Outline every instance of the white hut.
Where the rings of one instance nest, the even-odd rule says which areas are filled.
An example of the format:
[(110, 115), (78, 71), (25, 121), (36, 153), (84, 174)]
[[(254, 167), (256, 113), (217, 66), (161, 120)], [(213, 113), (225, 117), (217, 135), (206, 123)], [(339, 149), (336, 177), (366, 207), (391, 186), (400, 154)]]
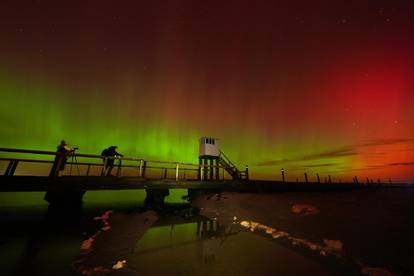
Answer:
[(220, 155), (220, 148), (219, 139), (215, 138), (207, 137), (203, 137), (199, 139), (199, 157), (211, 157), (218, 158)]

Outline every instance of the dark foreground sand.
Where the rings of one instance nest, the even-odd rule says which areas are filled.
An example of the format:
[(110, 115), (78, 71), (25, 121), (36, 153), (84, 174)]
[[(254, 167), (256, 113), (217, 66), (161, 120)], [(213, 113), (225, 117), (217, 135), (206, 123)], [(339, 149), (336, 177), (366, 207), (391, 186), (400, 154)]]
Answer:
[[(229, 193), (202, 195), (193, 198), (191, 207), (179, 224), (175, 225), (169, 222), (167, 226), (157, 226), (157, 220), (162, 221), (167, 219), (152, 212), (126, 214), (110, 213), (102, 223), (102, 228), (93, 239), (84, 241), (82, 253), (74, 266), (78, 272), (87, 275), (238, 275), (393, 275), (413, 275), (413, 259), (414, 240), (412, 236), (414, 203), (412, 201), (414, 189), (379, 189), (362, 191), (317, 193), (281, 193), (267, 194)], [(214, 235), (198, 236), (200, 223), (193, 230), (189, 220), (194, 211), (199, 210), (201, 215), (210, 219), (208, 228), (214, 226)], [(184, 212), (167, 215), (169, 220), (174, 216), (184, 216)]]
[[(194, 201), (193, 205), (201, 209), (201, 214), (229, 223), (236, 218), (236, 222), (247, 221), (253, 221), (289, 234), (289, 236), (306, 241), (302, 246), (293, 240), (279, 239), (283, 243), (291, 244), (306, 255), (308, 250), (312, 258), (321, 249), (310, 248), (309, 244), (339, 246), (338, 250), (333, 250), (332, 254), (325, 255), (335, 256), (326, 262), (324, 254), (319, 254), (322, 260), (316, 260), (335, 267), (335, 262), (339, 270), (348, 269), (352, 271), (359, 270), (367, 274), (378, 275), (387, 275), (387, 271), (402, 275), (413, 275), (414, 261), (414, 238), (412, 234), (414, 227), (413, 217), (414, 212), (414, 189), (384, 189), (343, 192), (315, 193), (246, 194), (225, 193), (211, 197), (207, 196), (200, 196)], [(254, 229), (264, 233), (267, 229)]]

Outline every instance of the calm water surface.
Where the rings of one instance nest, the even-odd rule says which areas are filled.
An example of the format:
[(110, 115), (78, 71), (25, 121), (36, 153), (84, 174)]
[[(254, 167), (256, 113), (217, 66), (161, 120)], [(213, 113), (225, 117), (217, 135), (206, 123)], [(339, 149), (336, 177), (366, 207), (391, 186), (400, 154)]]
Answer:
[[(127, 275), (214, 275), (222, 274), (235, 275), (271, 275), (275, 273), (282, 275), (330, 275), (339, 273), (329, 268), (324, 264), (299, 251), (260, 235), (246, 232), (240, 232), (240, 228), (232, 225), (220, 225), (215, 221), (199, 216), (188, 217), (181, 211), (160, 218), (136, 244), (131, 256), (128, 260), (128, 269), (123, 272)], [(137, 191), (105, 192), (86, 193), (83, 209), (66, 211), (49, 209), (47, 204), (42, 199), (44, 193), (0, 193), (0, 214), (1, 218), (0, 245), (1, 275), (78, 275), (71, 268), (71, 264), (79, 254), (81, 242), (97, 231), (99, 226), (92, 218), (105, 211), (126, 212), (136, 211), (141, 207), (145, 196), (144, 192)], [(321, 194), (312, 196), (328, 205), (348, 201), (349, 206), (355, 206), (354, 210), (340, 211), (345, 220), (348, 213), (351, 218), (359, 210), (364, 217), (380, 217), (383, 213), (385, 223), (397, 224), (386, 229), (398, 229), (402, 237), (398, 238), (398, 233), (389, 233), (404, 252), (395, 252), (396, 259), (391, 260), (395, 268), (401, 267), (402, 275), (411, 270), (409, 264), (414, 254), (407, 251), (413, 247), (413, 237), (407, 236), (413, 224), (407, 223), (408, 217), (414, 210), (410, 197), (414, 192), (400, 191), (392, 191), (395, 202), (384, 202), (384, 197), (377, 194), (360, 196), (358, 192), (330, 196)], [(185, 202), (180, 198), (186, 191), (175, 191), (168, 199), (170, 210), (175, 205), (180, 211), (186, 207)], [(291, 197), (299, 201), (309, 198), (308, 194), (274, 194), (279, 199), (289, 201)], [(369, 214), (364, 210), (367, 198), (371, 200), (378, 212)], [(375, 232), (374, 228), (370, 229), (365, 225), (361, 232)], [(378, 240), (377, 249), (387, 251)], [(401, 265), (398, 260), (400, 254)]]

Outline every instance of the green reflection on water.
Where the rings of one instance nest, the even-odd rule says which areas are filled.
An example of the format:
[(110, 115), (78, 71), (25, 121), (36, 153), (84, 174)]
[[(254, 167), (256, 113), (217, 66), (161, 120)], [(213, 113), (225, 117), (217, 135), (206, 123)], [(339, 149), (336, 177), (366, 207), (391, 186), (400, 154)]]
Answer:
[[(107, 191), (90, 191), (86, 192), (83, 198), (84, 204), (85, 206), (102, 205), (109, 204), (107, 205), (122, 204), (127, 204), (133, 202), (141, 204), (144, 201), (146, 194), (145, 190), (130, 190), (112, 191), (105, 190)], [(43, 192), (0, 192), (0, 207), (9, 207), (16, 206), (14, 207), (35, 206), (46, 206), (47, 202), (43, 200), (45, 193)], [(184, 203), (187, 202), (181, 198), (187, 194), (187, 189), (174, 189), (170, 191), (170, 195), (164, 199), (166, 203)]]

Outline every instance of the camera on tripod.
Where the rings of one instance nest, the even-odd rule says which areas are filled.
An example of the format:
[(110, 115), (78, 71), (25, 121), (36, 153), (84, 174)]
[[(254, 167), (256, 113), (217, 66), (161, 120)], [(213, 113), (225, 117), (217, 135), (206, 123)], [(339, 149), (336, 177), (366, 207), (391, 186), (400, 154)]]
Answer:
[(72, 175), (72, 166), (75, 165), (77, 170), (78, 176), (80, 175), (80, 172), (77, 158), (75, 152), (75, 151), (79, 149), (79, 147), (73, 147), (71, 151), (71, 154), (70, 154), (72, 158), (70, 165), (70, 167), (69, 174)]

